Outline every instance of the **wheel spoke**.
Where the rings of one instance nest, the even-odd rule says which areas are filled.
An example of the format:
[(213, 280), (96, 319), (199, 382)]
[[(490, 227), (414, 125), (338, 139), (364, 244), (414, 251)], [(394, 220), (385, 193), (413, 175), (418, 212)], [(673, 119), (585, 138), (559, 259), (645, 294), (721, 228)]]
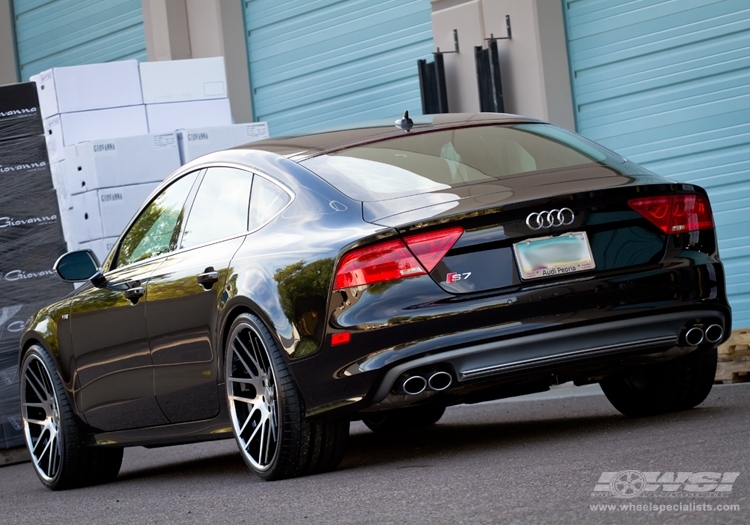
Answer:
[(37, 453), (36, 450), (38, 448), (39, 444), (43, 442), (40, 435), (40, 438), (35, 446), (34, 450), (34, 454), (41, 460), (47, 450), (48, 450), (51, 439), (46, 440), (44, 448), (43, 448), (41, 453)]
[(239, 345), (244, 352), (246, 357), (249, 359), (254, 366), (257, 372), (253, 372), (242, 357), (239, 351), (235, 352), (235, 353), (242, 363), (246, 370), (250, 375), (259, 375), (261, 369), (255, 357), (238, 337), (234, 341), (239, 344)]
[(28, 423), (37, 425), (42, 426), (46, 426), (47, 422), (43, 420), (39, 420), (31, 418), (23, 417), (23, 420)]
[(265, 422), (261, 422), (258, 428), (260, 429), (261, 433), (259, 443), (258, 462), (262, 464), (267, 463), (267, 461), (264, 461), (264, 453), (265, 447), (264, 449), (265, 442), (264, 437), (266, 433), (265, 428), (266, 427)]
[[(40, 401), (45, 401), (49, 398), (46, 391), (43, 395), (34, 383), (35, 381), (42, 390), (44, 390), (43, 384), (36, 376), (29, 366), (27, 370), (27, 383), (33, 389)], [(33, 377), (34, 381), (31, 380)]]
[(254, 405), (253, 407), (238, 433), (240, 435), (242, 435), (245, 429), (251, 420), (257, 409)]
[(233, 401), (241, 402), (245, 404), (249, 405), (253, 407), (257, 405), (258, 404), (257, 397), (253, 398), (248, 398), (230, 395), (229, 394), (228, 398)]
[[(247, 373), (252, 376), (256, 375), (254, 374), (249, 366), (240, 354), (239, 349), (238, 351), (235, 347), (233, 354), (236, 358), (237, 357)], [(235, 341), (238, 342), (240, 341)]]
[(259, 370), (263, 372), (263, 373), (267, 373), (268, 371), (265, 360), (264, 360), (261, 352), (263, 351), (258, 348), (258, 346), (253, 338), (251, 338), (250, 341), (258, 363), (261, 363), (265, 366), (261, 367), (259, 365)]
[(48, 467), (47, 474), (52, 477), (53, 472), (52, 468), (53, 464), (53, 459), (55, 455), (54, 453), (54, 449), (53, 445), (55, 440), (54, 436), (53, 438), (52, 436), (48, 445)]
[(251, 384), (255, 385), (257, 381), (257, 378), (241, 378), (229, 377), (228, 379), (233, 382), (245, 384)]
[[(262, 428), (262, 424), (258, 424), (247, 441), (247, 444), (245, 448), (249, 447), (257, 433)], [(263, 419), (261, 417), (261, 423)]]

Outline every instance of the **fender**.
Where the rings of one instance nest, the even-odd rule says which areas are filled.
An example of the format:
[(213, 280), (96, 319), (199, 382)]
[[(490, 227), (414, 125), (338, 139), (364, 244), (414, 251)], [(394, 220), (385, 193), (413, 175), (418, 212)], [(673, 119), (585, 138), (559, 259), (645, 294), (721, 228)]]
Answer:
[(32, 345), (37, 344), (45, 348), (54, 362), (72, 406), (75, 408), (77, 414), (82, 417), (78, 408), (81, 404), (77, 402), (77, 377), (72, 371), (76, 369), (75, 362), (70, 336), (70, 323), (69, 318), (72, 299), (67, 298), (40, 309), (33, 317), (28, 320), (26, 329), (21, 339), (18, 363), (20, 369), (22, 359), (26, 349)]

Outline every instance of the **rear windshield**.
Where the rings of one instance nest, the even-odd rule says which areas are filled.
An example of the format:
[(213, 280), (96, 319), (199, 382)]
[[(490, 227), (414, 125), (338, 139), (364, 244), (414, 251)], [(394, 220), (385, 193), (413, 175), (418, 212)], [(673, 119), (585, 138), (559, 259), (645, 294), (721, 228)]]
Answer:
[(463, 185), (502, 179), (527, 173), (592, 164), (612, 165), (626, 162), (622, 157), (575, 134), (553, 125), (532, 123), (513, 125), (471, 127), (408, 135), (315, 157), (301, 163), (353, 199), (364, 201), (375, 201), (448, 189)]

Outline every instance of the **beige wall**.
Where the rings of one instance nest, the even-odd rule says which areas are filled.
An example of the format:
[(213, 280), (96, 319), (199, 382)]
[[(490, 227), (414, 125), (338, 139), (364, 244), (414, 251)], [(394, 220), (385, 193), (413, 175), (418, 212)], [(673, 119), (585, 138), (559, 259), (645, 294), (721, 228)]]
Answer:
[(14, 47), (13, 34), (10, 5), (10, 0), (0, 0), (0, 85), (15, 83), (18, 81), (16, 59)]
[(497, 37), (506, 36), (506, 14), (511, 16), (512, 40), (498, 40), (505, 111), (547, 120), (570, 129), (575, 129), (562, 8), (560, 0), (431, 0), (433, 9), (432, 20), (435, 45), (445, 51), (453, 49), (453, 30), (458, 29), (459, 53), (444, 55), (450, 112), (479, 112), (479, 105), (474, 50), (475, 46), (486, 46), (485, 39), (493, 34)]
[(253, 118), (242, 6), (242, 2), (235, 0), (142, 0), (148, 57), (150, 61), (224, 56), (227, 74), (228, 92), (235, 123), (251, 122)]

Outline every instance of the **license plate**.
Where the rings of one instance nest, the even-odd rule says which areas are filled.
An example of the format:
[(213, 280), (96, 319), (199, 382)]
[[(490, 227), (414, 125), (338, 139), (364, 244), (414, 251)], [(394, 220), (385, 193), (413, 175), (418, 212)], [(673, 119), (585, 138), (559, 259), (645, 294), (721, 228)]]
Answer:
[(537, 238), (517, 243), (513, 246), (522, 279), (526, 280), (594, 269), (595, 264), (587, 237), (585, 232), (572, 232), (560, 236)]

